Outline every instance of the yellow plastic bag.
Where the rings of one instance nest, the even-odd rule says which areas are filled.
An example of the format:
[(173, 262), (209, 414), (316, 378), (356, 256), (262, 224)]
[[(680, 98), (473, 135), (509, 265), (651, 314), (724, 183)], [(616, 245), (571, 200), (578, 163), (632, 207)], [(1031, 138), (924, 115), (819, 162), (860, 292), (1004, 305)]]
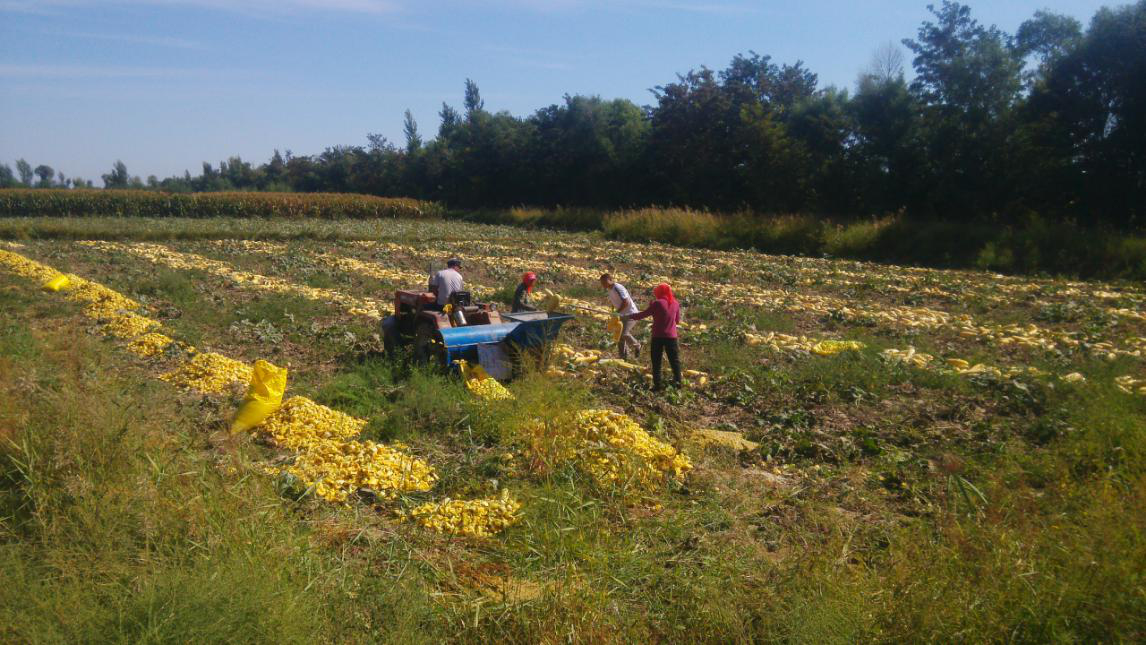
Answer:
[(613, 336), (615, 344), (620, 341), (623, 330), (623, 324), (618, 316), (610, 316), (610, 317), (607, 323), (607, 329)]
[(44, 290), (54, 292), (58, 292), (67, 287), (70, 283), (69, 279), (65, 274), (60, 274), (43, 285)]
[(247, 394), (231, 425), (231, 432), (235, 433), (249, 430), (259, 425), (280, 408), (285, 390), (288, 371), (286, 367), (278, 367), (264, 360), (259, 360), (254, 364)]

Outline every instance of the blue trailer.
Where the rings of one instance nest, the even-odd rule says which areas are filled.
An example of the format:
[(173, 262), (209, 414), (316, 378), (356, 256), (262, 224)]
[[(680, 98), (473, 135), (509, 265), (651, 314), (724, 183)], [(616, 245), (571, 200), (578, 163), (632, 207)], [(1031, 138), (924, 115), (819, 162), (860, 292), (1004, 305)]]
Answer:
[[(430, 293), (398, 291), (395, 298), (395, 313), (383, 321), (382, 326), (387, 352), (393, 354), (402, 345), (412, 345), (414, 360), (452, 368), (461, 359), (473, 364), (482, 364), (482, 355), (490, 356), (497, 354), (518, 364), (524, 356), (543, 354), (543, 348), (555, 341), (562, 326), (575, 317), (569, 314), (543, 311), (514, 313), (503, 313), (488, 305), (468, 302), (468, 292), (449, 313), (431, 309), (427, 305), (433, 301)], [(496, 348), (499, 352), (481, 351)]]

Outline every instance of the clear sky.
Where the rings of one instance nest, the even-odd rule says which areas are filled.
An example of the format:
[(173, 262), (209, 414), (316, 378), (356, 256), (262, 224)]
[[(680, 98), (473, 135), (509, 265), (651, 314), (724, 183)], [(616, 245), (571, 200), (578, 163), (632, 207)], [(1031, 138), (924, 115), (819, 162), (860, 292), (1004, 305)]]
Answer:
[[(395, 0), (0, 0), (0, 164), (25, 158), (34, 165), (46, 163), (69, 175), (95, 180), (121, 158), (132, 174), (168, 176), (237, 154), (250, 161), (264, 162), (275, 148), (310, 155), (334, 144), (365, 144), (368, 131), (402, 142), (402, 110), (411, 108), (426, 139), (436, 134), (441, 101), (460, 107), (465, 77), (477, 81), (488, 109), (522, 115), (560, 101), (565, 92), (629, 98), (642, 105), (653, 102), (648, 90), (700, 65), (722, 69), (735, 53), (753, 50), (782, 62), (804, 61), (826, 83), (850, 88), (878, 45), (912, 36), (927, 17), (926, 0)], [(1100, 6), (1121, 3), (1096, 0), (970, 0), (976, 18), (1010, 32), (1040, 7), (1074, 16), (1085, 24)]]

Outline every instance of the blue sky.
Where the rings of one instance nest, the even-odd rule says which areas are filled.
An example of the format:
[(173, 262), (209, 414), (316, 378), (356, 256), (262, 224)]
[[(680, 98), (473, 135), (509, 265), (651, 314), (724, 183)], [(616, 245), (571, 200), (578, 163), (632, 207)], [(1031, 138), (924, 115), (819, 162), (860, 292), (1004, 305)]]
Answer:
[[(926, 0), (805, 0), (801, 1), (643, 0), (127, 0), (0, 0), (0, 162), (11, 164), (21, 156), (36, 165), (44, 162), (69, 175), (96, 180), (121, 158), (132, 174), (168, 176), (237, 154), (251, 161), (265, 161), (275, 148), (310, 155), (334, 144), (364, 144), (369, 131), (402, 142), (402, 111), (410, 107), (427, 139), (436, 132), (441, 101), (460, 107), (465, 77), (476, 79), (488, 108), (523, 115), (560, 100), (564, 93), (594, 94), (651, 103), (649, 89), (701, 65), (722, 69), (736, 52), (758, 51), (780, 62), (804, 61), (826, 83), (850, 88), (878, 45), (912, 36), (927, 15)], [(1012, 32), (1040, 7), (1072, 15), (1086, 23), (1100, 6), (1116, 3), (1087, 0), (982, 0), (970, 3), (978, 20)]]

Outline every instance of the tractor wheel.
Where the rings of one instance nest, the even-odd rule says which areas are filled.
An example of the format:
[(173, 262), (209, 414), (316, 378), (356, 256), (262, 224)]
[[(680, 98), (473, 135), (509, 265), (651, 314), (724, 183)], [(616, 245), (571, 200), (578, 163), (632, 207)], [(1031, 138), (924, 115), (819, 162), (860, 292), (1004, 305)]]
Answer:
[(382, 321), (381, 328), (385, 353), (386, 357), (391, 360), (397, 360), (402, 341), (399, 329), (399, 320), (394, 316), (389, 316)]
[(421, 322), (416, 326), (413, 347), (413, 356), (415, 363), (422, 365), (433, 363), (444, 364), (444, 350), (436, 327), (428, 322)]

